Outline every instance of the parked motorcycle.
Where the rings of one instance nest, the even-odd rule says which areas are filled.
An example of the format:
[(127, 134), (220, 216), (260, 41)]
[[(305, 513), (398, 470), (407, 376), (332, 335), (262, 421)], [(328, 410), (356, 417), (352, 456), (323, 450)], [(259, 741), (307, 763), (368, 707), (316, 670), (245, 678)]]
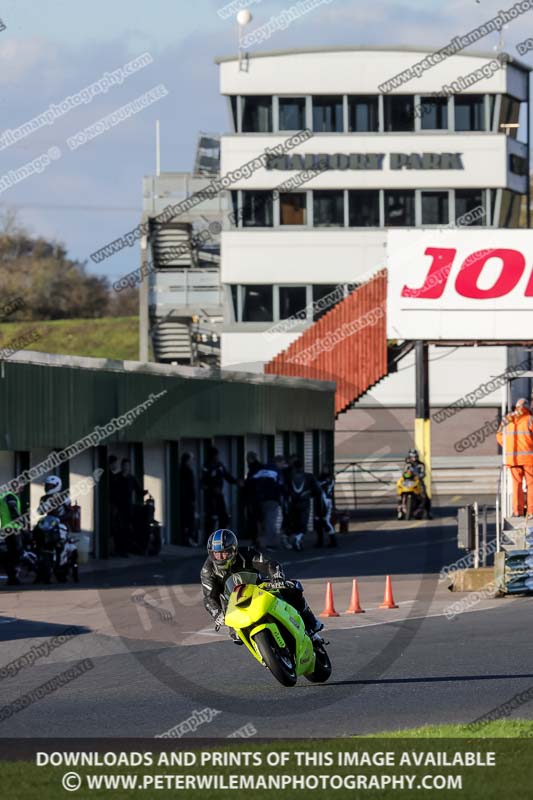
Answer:
[(411, 471), (411, 475), (406, 471), (399, 480), (397, 486), (397, 493), (399, 497), (399, 501), (397, 511), (397, 516), (399, 520), (403, 519), (408, 520), (421, 517), (423, 509), (422, 495), (422, 491), (419, 480)]
[(290, 687), (295, 685), (299, 676), (303, 676), (313, 683), (326, 682), (331, 675), (332, 667), (323, 639), (313, 642), (306, 632), (302, 618), (294, 608), (277, 595), (279, 589), (272, 587), (269, 581), (258, 583), (257, 573), (243, 571), (230, 576), (225, 583), (225, 596), (227, 603), (225, 614), (225, 624), (233, 629), (251, 653), (282, 685)]
[(75, 583), (79, 582), (77, 541), (71, 537), (67, 526), (56, 517), (52, 515), (47, 515), (38, 520), (34, 530), (35, 550), (37, 562), (36, 582), (41, 582), (47, 584), (51, 583), (52, 573), (58, 582), (62, 583), (66, 582), (70, 571)]

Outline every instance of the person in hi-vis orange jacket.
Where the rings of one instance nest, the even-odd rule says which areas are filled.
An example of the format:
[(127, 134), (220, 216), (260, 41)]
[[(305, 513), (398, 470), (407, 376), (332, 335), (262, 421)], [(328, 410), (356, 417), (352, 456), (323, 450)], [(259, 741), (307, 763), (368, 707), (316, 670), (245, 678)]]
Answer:
[(524, 397), (517, 401), (514, 412), (503, 418), (496, 436), (498, 443), (503, 448), (504, 458), (504, 464), (509, 468), (513, 483), (513, 515), (523, 517), (524, 509), (523, 479), (525, 476), (527, 489), (527, 515), (533, 515), (533, 416), (528, 402)]

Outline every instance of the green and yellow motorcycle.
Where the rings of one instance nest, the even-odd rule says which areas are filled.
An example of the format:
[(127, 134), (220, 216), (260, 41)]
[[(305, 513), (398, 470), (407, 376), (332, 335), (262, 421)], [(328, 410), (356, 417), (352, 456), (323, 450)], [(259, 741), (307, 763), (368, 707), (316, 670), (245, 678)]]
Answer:
[(226, 599), (225, 624), (233, 629), (255, 658), (266, 667), (283, 686), (295, 686), (298, 676), (303, 676), (313, 683), (325, 682), (331, 675), (331, 662), (325, 650), (325, 642), (320, 638), (313, 643), (298, 612), (278, 595), (279, 585), (274, 588), (268, 581), (258, 583), (259, 577), (256, 573), (245, 571), (231, 575), (226, 581), (224, 594)]

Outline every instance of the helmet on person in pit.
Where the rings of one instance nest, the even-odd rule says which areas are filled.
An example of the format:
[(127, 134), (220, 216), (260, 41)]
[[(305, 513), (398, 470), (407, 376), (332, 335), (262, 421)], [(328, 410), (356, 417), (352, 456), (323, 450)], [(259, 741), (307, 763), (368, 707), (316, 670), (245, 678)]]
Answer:
[(60, 493), (62, 489), (62, 480), (57, 476), (53, 475), (46, 478), (44, 487), (46, 495), (52, 495)]
[(417, 461), (419, 457), (419, 454), (417, 449), (411, 448), (408, 452), (408, 459), (406, 460), (413, 461)]
[(238, 548), (238, 541), (236, 536), (230, 529), (218, 529), (209, 538), (207, 544), (207, 550), (210, 560), (218, 567), (224, 570), (228, 570), (235, 561)]

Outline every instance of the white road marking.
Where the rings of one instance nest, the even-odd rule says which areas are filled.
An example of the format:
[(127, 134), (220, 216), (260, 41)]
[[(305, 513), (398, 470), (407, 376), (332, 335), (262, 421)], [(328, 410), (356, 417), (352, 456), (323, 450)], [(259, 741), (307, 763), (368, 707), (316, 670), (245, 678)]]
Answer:
[[(365, 613), (375, 611), (380, 611), (384, 610), (379, 605), (375, 607), (367, 608), (364, 609)], [(399, 606), (416, 603), (416, 600), (408, 600), (406, 601), (400, 601), (396, 604)], [(341, 612), (341, 616), (353, 617), (358, 616), (345, 612)]]
[[(396, 624), (406, 622), (413, 620), (435, 618), (447, 616), (445, 612), (440, 612), (436, 613), (404, 617), (396, 617), (378, 621), (368, 622), (362, 622), (350, 625), (337, 625), (327, 628), (327, 621), (324, 633), (329, 634), (338, 630), (352, 630), (391, 624)], [(225, 634), (208, 629), (204, 629), (197, 631), (183, 631), (192, 635), (200, 635), (213, 636), (225, 639)], [(491, 606), (480, 609), (472, 609), (463, 613), (478, 613), (495, 610), (498, 606)], [(413, 600), (399, 601), (398, 606), (411, 604), (417, 601)], [(366, 609), (364, 610), (368, 612), (382, 610), (378, 607)], [(341, 618), (347, 622), (348, 615), (342, 614)]]
[[(214, 631), (214, 630), (208, 627), (195, 631), (183, 631), (184, 634), (209, 636), (224, 637), (224, 633)], [(403, 605), (407, 605), (416, 602), (415, 600), (409, 600), (405, 601), (401, 601), (397, 604), (400, 606)], [(365, 609), (365, 611), (375, 611), (380, 610), (378, 606), (374, 608)], [(352, 625), (347, 627), (353, 627)]]
[[(405, 622), (417, 619), (425, 619), (437, 617), (442, 617), (446, 616), (445, 612), (439, 612), (441, 613), (419, 615), (419, 616), (400, 617), (395, 619), (352, 625), (331, 627), (328, 631), (329, 634), (335, 630), (343, 630), (361, 628)], [(497, 607), (488, 607), (480, 609), (473, 609), (462, 613), (478, 613), (486, 611), (493, 611)]]
[[(366, 556), (367, 554), (380, 553), (387, 551), (398, 549), (398, 544), (375, 548), (365, 550), (345, 551), (332, 555), (328, 555), (327, 559), (345, 558), (349, 556)], [(286, 561), (284, 563), (290, 566), (297, 566), (298, 564), (315, 562), (324, 560), (324, 556), (318, 556), (305, 559), (298, 559), (298, 561), (290, 562)], [(428, 541), (418, 543), (404, 544), (401, 546), (405, 549), (411, 548), (426, 547), (428, 546)], [(439, 541), (443, 542), (456, 541), (457, 537), (456, 536), (441, 540)]]

